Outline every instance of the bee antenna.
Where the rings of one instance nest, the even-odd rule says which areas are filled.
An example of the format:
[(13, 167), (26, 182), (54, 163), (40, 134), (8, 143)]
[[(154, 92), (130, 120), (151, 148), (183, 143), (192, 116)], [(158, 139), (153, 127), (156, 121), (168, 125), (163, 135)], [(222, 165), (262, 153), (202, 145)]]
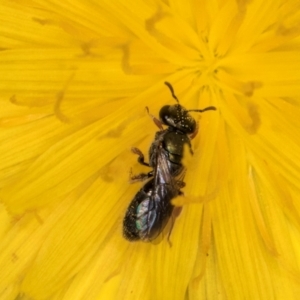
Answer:
[(201, 113), (206, 111), (209, 110), (217, 110), (216, 107), (212, 106), (208, 106), (210, 107), (207, 107), (201, 110), (200, 109), (194, 110), (188, 110), (188, 112), (201, 112)]
[(174, 92), (174, 90), (172, 86), (169, 82), (164, 82), (165, 85), (170, 89), (172, 96), (178, 103), (179, 105), (179, 101)]

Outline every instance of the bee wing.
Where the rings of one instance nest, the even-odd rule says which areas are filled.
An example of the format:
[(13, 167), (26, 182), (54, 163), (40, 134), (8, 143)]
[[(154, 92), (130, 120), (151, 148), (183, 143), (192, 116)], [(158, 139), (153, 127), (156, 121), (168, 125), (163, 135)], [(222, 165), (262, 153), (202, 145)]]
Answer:
[[(174, 163), (173, 163), (169, 160), (168, 153), (165, 149), (164, 150), (161, 144), (157, 146), (156, 155), (156, 165), (154, 169), (154, 172), (155, 184), (167, 184), (169, 185), (171, 189), (175, 189), (177, 191), (184, 186), (183, 177), (184, 179), (186, 169), (182, 166), (180, 169), (177, 164), (176, 167), (176, 171), (174, 171)], [(173, 172), (172, 170), (173, 167)]]
[(176, 187), (175, 180), (174, 176), (172, 176), (171, 171), (171, 162), (169, 161), (167, 151), (162, 148), (162, 145), (159, 145), (156, 154), (157, 155), (156, 160), (157, 164), (156, 164), (154, 177), (155, 179), (155, 184), (167, 184), (174, 188)]
[[(162, 146), (162, 144), (159, 144), (156, 149), (156, 165), (154, 171), (154, 186), (156, 191), (158, 191), (164, 201), (160, 202), (161, 207), (159, 210), (160, 212), (164, 211), (168, 211), (167, 216), (164, 221), (161, 221), (160, 226), (160, 230), (156, 233), (159, 233), (151, 239), (151, 242), (158, 243), (162, 240), (166, 234), (171, 245), (170, 236), (176, 217), (176, 212), (173, 216), (174, 208), (170, 201), (175, 197), (184, 194), (179, 190), (185, 186), (185, 184), (183, 180), (186, 172), (186, 170), (183, 166), (179, 169), (177, 164), (176, 167), (176, 172), (172, 172), (173, 163), (169, 160), (168, 153)], [(176, 208), (177, 215), (181, 208)], [(159, 235), (160, 231), (163, 234)], [(159, 219), (159, 212), (157, 216)]]

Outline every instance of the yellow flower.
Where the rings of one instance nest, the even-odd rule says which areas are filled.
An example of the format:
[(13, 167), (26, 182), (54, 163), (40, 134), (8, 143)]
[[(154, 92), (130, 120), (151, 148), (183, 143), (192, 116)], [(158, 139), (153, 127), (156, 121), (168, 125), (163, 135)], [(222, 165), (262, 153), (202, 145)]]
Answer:
[[(0, 299), (194, 299), (298, 299), (300, 291), (299, 201), (300, 171), (299, 143), (300, 111), (300, 11), (299, 0), (239, 0), (164, 1), (154, 0), (101, 0), (48, 1), (40, 0), (3, 0), (0, 5), (1, 16), (0, 41), (0, 105), (0, 190)], [(171, 82), (184, 108), (195, 109), (215, 105), (218, 111), (202, 113), (198, 136), (193, 140), (194, 156), (185, 158), (186, 170), (184, 196), (173, 202), (184, 207), (171, 232), (172, 248), (165, 237), (158, 243), (131, 243), (122, 238), (122, 219), (129, 204), (142, 184), (128, 184), (128, 174), (132, 166), (134, 174), (144, 170), (130, 151), (132, 145), (147, 153), (157, 129), (145, 111), (146, 105), (154, 116), (165, 103), (175, 104), (163, 81)]]

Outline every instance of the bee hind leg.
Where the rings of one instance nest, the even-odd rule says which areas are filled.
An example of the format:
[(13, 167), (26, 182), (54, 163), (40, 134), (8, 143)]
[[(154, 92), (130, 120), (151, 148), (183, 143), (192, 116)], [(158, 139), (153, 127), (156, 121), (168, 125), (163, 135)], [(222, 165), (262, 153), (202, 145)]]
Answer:
[(172, 247), (172, 243), (170, 239), (171, 234), (176, 220), (176, 218), (178, 218), (182, 210), (182, 207), (174, 207), (173, 212), (172, 210), (171, 221), (171, 226), (169, 231), (168, 234), (167, 240), (170, 247)]

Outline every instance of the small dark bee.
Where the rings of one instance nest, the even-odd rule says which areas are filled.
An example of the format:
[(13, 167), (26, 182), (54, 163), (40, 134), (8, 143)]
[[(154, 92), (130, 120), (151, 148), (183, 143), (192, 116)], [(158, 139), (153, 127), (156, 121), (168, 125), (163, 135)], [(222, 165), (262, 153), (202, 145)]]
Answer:
[[(186, 110), (179, 102), (170, 83), (165, 82), (178, 104), (162, 106), (159, 113), (160, 120), (150, 115), (160, 131), (156, 132), (154, 141), (152, 143), (149, 150), (149, 163), (145, 163), (143, 154), (138, 148), (132, 148), (132, 152), (138, 155), (138, 163), (152, 168), (152, 171), (131, 176), (131, 182), (149, 180), (138, 192), (130, 204), (126, 212), (123, 222), (123, 234), (126, 239), (130, 241), (134, 241), (141, 240), (147, 242), (152, 241), (158, 237), (168, 222), (174, 210), (171, 200), (182, 194), (181, 188), (185, 186), (183, 179), (185, 171), (182, 161), (184, 153), (184, 147), (187, 145), (192, 153), (191, 139), (195, 137), (197, 133), (197, 124), (195, 120), (188, 112), (203, 112), (209, 110), (216, 110), (215, 106), (209, 106), (202, 110)], [(168, 126), (166, 130), (163, 125)]]

